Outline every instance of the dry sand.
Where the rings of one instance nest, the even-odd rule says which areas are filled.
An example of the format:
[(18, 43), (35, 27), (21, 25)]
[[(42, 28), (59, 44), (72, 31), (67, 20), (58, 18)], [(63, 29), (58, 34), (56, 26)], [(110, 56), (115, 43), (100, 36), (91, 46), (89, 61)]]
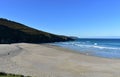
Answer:
[(19, 43), (21, 44), (1, 44), (0, 47), (0, 72), (14, 73), (17, 74), (29, 75), (35, 77), (120, 77), (120, 60), (111, 59), (103, 58), (96, 57), (90, 56), (85, 55), (65, 49), (59, 47), (47, 45), (31, 44), (23, 43)]

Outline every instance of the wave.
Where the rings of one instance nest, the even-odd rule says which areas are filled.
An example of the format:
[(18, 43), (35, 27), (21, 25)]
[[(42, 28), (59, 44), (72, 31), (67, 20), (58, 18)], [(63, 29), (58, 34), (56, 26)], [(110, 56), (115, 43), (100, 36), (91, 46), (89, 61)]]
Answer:
[(103, 49), (107, 49), (116, 50), (120, 50), (120, 48), (116, 47), (101, 46), (97, 44), (99, 43), (89, 44), (85, 44), (84, 42), (80, 43), (82, 42), (65, 42), (67, 43), (64, 42), (60, 44), (67, 45), (75, 46), (85, 48), (92, 48)]
[(73, 42), (61, 42), (57, 43), (59, 42), (55, 43), (54, 44), (54, 45), (61, 46), (62, 47), (71, 49), (83, 54), (93, 56), (103, 57), (108, 58), (119, 58), (120, 60), (120, 46), (116, 46), (112, 45), (117, 43), (115, 43), (111, 44), (113, 43), (101, 42), (103, 43), (99, 42), (95, 42), (87, 41), (85, 42), (81, 41), (83, 42), (75, 41)]
[(118, 42), (113, 42), (103, 41), (105, 42), (97, 41), (75, 41), (71, 42), (58, 42), (60, 43), (56, 42), (58, 43), (54, 43), (55, 45), (60, 46), (62, 47), (71, 49), (86, 55), (87, 54), (88, 55), (101, 57), (112, 58), (120, 58), (120, 43)]

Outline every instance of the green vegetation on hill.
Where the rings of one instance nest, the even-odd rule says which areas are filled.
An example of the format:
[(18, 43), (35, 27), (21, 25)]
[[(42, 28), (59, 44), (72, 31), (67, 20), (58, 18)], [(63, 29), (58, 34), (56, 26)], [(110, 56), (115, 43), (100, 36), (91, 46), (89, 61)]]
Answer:
[(0, 72), (0, 77), (32, 77), (30, 76), (18, 75), (14, 74), (10, 74), (2, 72)]
[(71, 38), (66, 36), (62, 36), (53, 34), (38, 30), (34, 29), (20, 23), (12, 21), (6, 19), (0, 18), (0, 43), (18, 43), (22, 42), (31, 43), (45, 43), (54, 42), (67, 41), (74, 40)]

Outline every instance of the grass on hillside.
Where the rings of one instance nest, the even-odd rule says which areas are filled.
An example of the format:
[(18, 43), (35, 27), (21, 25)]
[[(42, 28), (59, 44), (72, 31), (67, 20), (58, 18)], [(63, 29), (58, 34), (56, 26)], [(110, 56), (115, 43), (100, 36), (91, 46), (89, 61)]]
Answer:
[(0, 19), (0, 44), (4, 44), (15, 43), (19, 43), (23, 42), (28, 43), (44, 43), (59, 42), (68, 41), (72, 41), (73, 39), (69, 37), (61, 35), (58, 35), (50, 33), (35, 29), (30, 27), (17, 22), (1, 18)]
[(28, 76), (20, 75), (12, 74), (8, 73), (0, 72), (0, 77), (30, 77), (32, 76)]

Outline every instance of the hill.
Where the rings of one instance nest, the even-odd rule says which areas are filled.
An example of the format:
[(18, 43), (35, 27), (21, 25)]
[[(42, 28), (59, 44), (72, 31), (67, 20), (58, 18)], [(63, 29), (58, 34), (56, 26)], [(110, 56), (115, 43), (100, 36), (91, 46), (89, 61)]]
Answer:
[(20, 23), (5, 19), (1, 18), (0, 19), (0, 43), (7, 43), (5, 44), (12, 43), (18, 43), (22, 42), (31, 43), (46, 43), (53, 42), (68, 41), (73, 40), (72, 38), (65, 36), (57, 35), (42, 31), (29, 27)]

